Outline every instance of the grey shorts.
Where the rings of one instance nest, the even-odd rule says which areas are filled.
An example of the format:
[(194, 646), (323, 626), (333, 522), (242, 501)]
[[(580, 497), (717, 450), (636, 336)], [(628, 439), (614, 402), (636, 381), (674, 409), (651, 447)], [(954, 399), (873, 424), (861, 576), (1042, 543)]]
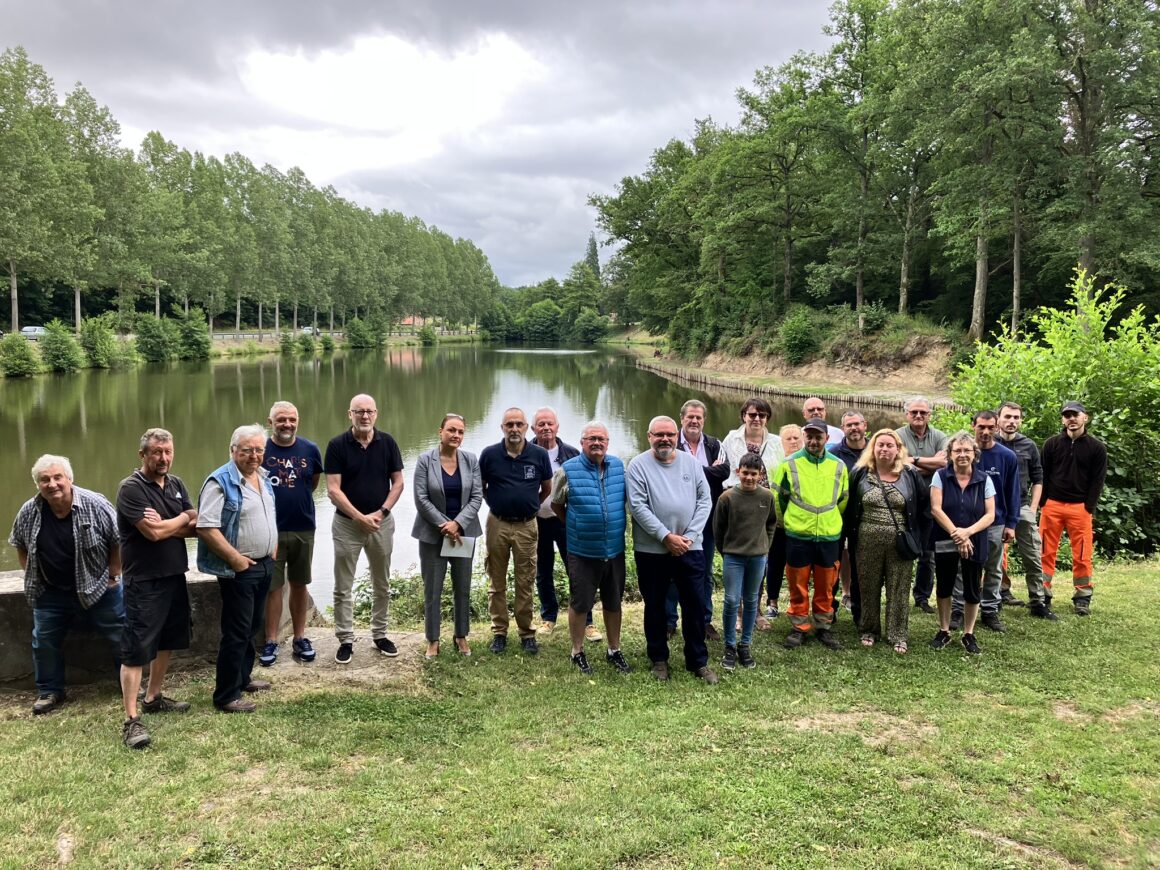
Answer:
[(583, 615), (591, 610), (599, 593), (603, 612), (620, 612), (625, 586), (625, 557), (623, 553), (607, 560), (579, 556), (569, 552), (567, 560), (570, 595), (569, 608)]
[(270, 586), (271, 591), (282, 588), (287, 579), (294, 585), (308, 585), (312, 578), (311, 569), (315, 535), (315, 531), (296, 531), (294, 532), (279, 532), (277, 556)]

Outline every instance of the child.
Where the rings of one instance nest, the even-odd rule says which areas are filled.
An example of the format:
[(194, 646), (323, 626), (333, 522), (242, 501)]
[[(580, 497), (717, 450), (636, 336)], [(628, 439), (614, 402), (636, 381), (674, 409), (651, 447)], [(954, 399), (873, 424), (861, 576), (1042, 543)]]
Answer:
[[(724, 560), (724, 617), (725, 643), (723, 666), (726, 670), (734, 670), (738, 662), (745, 668), (756, 667), (750, 648), (757, 615), (759, 591), (776, 523), (776, 514), (772, 492), (759, 484), (763, 469), (761, 459), (757, 454), (748, 453), (740, 457), (737, 470), (738, 484), (721, 496), (716, 507), (714, 522), (714, 535)], [(736, 640), (736, 616), (739, 604), (743, 603), (741, 643)]]

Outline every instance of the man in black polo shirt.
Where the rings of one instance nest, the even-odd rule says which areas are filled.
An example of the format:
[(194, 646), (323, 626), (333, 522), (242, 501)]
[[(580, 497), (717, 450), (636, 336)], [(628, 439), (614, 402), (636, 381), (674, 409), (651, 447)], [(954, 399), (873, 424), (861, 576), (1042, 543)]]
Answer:
[(503, 441), (485, 448), (479, 458), (485, 498), (490, 511), (486, 526), (487, 566), (490, 581), (489, 604), (493, 636), (490, 648), (493, 653), (501, 653), (506, 649), (509, 620), (507, 601), (507, 570), (510, 555), (514, 560), (514, 611), (523, 649), (532, 656), (538, 652), (532, 621), (534, 584), (537, 561), (538, 533), (536, 515), (543, 501), (551, 491), (552, 466), (547, 451), (526, 441), (527, 421), (524, 412), (518, 408), (509, 408), (504, 414), (502, 423)]
[(391, 512), (404, 488), (402, 456), (397, 443), (390, 435), (375, 428), (378, 413), (375, 401), (370, 395), (361, 394), (352, 398), (348, 413), (352, 427), (329, 441), (325, 454), (324, 471), (327, 476), (327, 493), (336, 510), (332, 525), (332, 539), (334, 551), (334, 608), (335, 632), (340, 644), (334, 660), (340, 664), (349, 664), (353, 656), (353, 584), (359, 555), (365, 550), (370, 565), (372, 582), (372, 606), (371, 629), (375, 645), (384, 656), (398, 656), (398, 649), (387, 636), (389, 609), (389, 573), (395, 525)]
[(138, 717), (138, 697), (144, 664), (149, 664), (150, 673), (142, 708), (145, 713), (184, 712), (190, 703), (168, 698), (161, 693), (172, 650), (189, 648), (191, 637), (191, 611), (186, 582), (188, 559), (185, 539), (196, 535), (196, 512), (181, 479), (169, 473), (173, 463), (174, 447), (170, 431), (152, 427), (141, 436), (139, 451), (141, 467), (120, 483), (116, 501), (117, 521), (120, 534), (125, 591), (126, 621), (123, 635), (121, 681), (126, 721), (123, 726), (123, 742), (131, 748), (144, 748), (151, 740)]

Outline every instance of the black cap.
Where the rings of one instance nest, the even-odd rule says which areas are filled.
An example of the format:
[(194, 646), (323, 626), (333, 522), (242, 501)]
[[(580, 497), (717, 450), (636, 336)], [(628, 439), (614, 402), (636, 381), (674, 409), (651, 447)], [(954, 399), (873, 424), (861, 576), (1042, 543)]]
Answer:
[(823, 418), (813, 417), (802, 426), (803, 432), (811, 430), (818, 431), (828, 435), (829, 430), (827, 424)]
[(1072, 411), (1086, 414), (1086, 409), (1081, 402), (1072, 400), (1067, 402), (1063, 405), (1061, 413), (1072, 412)]

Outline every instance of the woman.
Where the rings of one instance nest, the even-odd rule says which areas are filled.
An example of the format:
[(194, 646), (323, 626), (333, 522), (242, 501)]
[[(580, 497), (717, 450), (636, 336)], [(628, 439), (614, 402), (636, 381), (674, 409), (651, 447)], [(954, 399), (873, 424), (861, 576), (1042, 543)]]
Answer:
[(993, 523), (995, 515), (995, 489), (990, 477), (977, 468), (980, 451), (973, 437), (965, 432), (958, 432), (947, 443), (948, 465), (936, 471), (931, 481), (930, 495), (931, 511), (935, 524), (931, 539), (933, 543), (940, 629), (930, 643), (934, 649), (943, 649), (950, 641), (949, 625), (952, 595), (957, 574), (961, 571), (965, 604), (962, 643), (968, 654), (979, 654), (981, 650), (974, 637), (974, 627), (979, 608), (983, 566), (988, 554), (987, 530)]
[[(786, 558), (786, 540), (784, 528), (779, 519), (768, 556), (765, 579), (767, 594), (767, 617), (772, 620), (779, 615), (778, 603), (784, 578)], [(801, 427), (795, 424), (788, 424), (780, 428), (779, 435), (785, 457), (790, 456), (801, 449), (804, 443), (804, 437)], [(758, 630), (765, 630), (769, 628), (768, 620), (758, 619)]]
[(886, 591), (886, 638), (898, 655), (907, 653), (910, 582), (914, 562), (900, 555), (896, 546), (897, 533), (902, 529), (917, 532), (919, 542), (927, 538), (930, 500), (928, 486), (917, 471), (908, 464), (909, 456), (899, 436), (888, 427), (874, 433), (856, 464), (850, 480), (850, 501), (845, 512), (845, 526), (850, 541), (849, 548), (857, 561), (859, 590), (861, 599), (860, 627), (862, 646), (872, 647), (881, 632), (881, 601), (883, 585)]
[(727, 463), (731, 474), (724, 484), (726, 489), (739, 483), (737, 470), (741, 456), (751, 452), (761, 457), (763, 468), (759, 484), (767, 488), (775, 470), (785, 457), (780, 438), (768, 431), (767, 424), (773, 411), (767, 401), (759, 397), (749, 397), (740, 410), (741, 426), (729, 432), (721, 442), (721, 451), (718, 462)]
[[(439, 645), (443, 584), (450, 564), (453, 592), (454, 641), (458, 652), (466, 657), (472, 654), (467, 642), (470, 618), (470, 590), (474, 548), (463, 543), (465, 537), (475, 538), (483, 534), (478, 514), (482, 501), (482, 484), (477, 457), (473, 454), (459, 449), (465, 434), (464, 420), (459, 414), (446, 414), (439, 429), (440, 445), (418, 456), (414, 477), (414, 499), (418, 513), (411, 533), (419, 542), (420, 567), (424, 585), (425, 635), (428, 643), (425, 658), (432, 661), (439, 652)], [(441, 554), (445, 542), (462, 547), (464, 555), (449, 557)]]

